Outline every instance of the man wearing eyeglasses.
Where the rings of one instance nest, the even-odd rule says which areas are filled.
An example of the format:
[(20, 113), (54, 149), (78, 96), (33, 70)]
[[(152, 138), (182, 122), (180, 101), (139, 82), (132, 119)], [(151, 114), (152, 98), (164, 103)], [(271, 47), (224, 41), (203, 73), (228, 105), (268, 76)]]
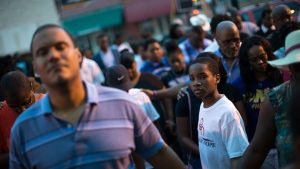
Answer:
[(8, 168), (8, 155), (9, 151), (10, 131), (16, 119), (20, 114), (43, 96), (43, 94), (35, 94), (32, 89), (31, 81), (26, 77), (26, 75), (19, 71), (12, 71), (3, 76), (0, 83), (4, 96), (5, 101), (0, 102), (0, 168), (3, 169)]
[(240, 74), (238, 55), (241, 41), (240, 40), (240, 36), (239, 31), (237, 27), (233, 22), (229, 21), (224, 21), (220, 23), (219, 23), (216, 29), (216, 39), (219, 46), (219, 48), (215, 53), (216, 55), (220, 57), (224, 67), (227, 73), (227, 83), (231, 84), (237, 88), (240, 89), (242, 88), (242, 84)]

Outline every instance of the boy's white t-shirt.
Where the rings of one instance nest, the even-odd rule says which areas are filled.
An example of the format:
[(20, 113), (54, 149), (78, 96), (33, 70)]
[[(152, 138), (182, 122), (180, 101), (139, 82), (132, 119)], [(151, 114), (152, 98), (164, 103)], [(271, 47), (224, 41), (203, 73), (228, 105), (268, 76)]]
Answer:
[(202, 167), (204, 169), (231, 169), (231, 158), (241, 157), (249, 144), (242, 119), (238, 111), (230, 100), (228, 100), (226, 96), (222, 94), (222, 98), (213, 105), (207, 108), (203, 108), (203, 102), (200, 107), (198, 126), (198, 135), (200, 156)]
[(150, 99), (145, 93), (140, 90), (142, 89), (133, 88), (131, 89), (128, 90), (129, 95), (133, 96), (133, 97), (137, 104), (141, 106), (141, 107), (147, 115), (151, 120), (152, 122), (158, 120), (160, 117), (159, 113), (157, 111), (153, 105)]
[(98, 65), (94, 60), (84, 57), (83, 58), (80, 70), (81, 78), (81, 79), (90, 83), (96, 84), (97, 85), (101, 85), (101, 83), (105, 81), (103, 73)]
[[(159, 113), (157, 111), (153, 105), (150, 99), (145, 93), (140, 90), (142, 89), (133, 88), (131, 89), (128, 90), (129, 95), (133, 96), (134, 99), (139, 106), (140, 104), (140, 106), (151, 120), (153, 122), (159, 119), (160, 117)], [(146, 169), (153, 169), (153, 167), (146, 161), (145, 160), (145, 165)], [(131, 163), (129, 167), (129, 169), (135, 169), (135, 167), (133, 163)]]

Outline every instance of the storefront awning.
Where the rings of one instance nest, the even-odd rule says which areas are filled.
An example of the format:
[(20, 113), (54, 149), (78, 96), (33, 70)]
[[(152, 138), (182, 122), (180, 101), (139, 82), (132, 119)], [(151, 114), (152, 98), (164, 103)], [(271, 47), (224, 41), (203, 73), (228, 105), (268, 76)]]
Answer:
[(68, 30), (71, 34), (75, 36), (79, 36), (94, 32), (106, 28), (119, 25), (122, 24), (123, 20), (123, 7), (120, 5), (117, 5), (109, 7), (102, 9), (79, 15), (68, 18), (65, 18), (62, 22), (63, 27)]

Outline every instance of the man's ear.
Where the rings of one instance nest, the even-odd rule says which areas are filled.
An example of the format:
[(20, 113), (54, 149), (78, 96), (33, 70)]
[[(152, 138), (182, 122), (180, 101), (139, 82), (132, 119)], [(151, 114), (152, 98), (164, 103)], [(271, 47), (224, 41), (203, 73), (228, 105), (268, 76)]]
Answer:
[(37, 67), (34, 60), (32, 60), (32, 64), (33, 68), (35, 74), (39, 74)]
[(219, 37), (220, 37), (220, 33), (216, 32), (215, 34), (215, 38), (217, 42), (217, 43), (220, 47), (220, 42), (221, 44)]
[(76, 47), (75, 52), (75, 53), (79, 60), (79, 62), (80, 68), (83, 61), (83, 57), (78, 47)]

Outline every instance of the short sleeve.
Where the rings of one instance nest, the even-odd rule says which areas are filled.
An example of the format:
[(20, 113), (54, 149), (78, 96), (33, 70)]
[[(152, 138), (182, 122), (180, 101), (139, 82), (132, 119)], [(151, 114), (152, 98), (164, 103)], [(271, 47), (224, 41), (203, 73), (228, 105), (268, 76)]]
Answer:
[(154, 155), (163, 147), (164, 143), (161, 137), (159, 132), (152, 122), (140, 108), (136, 105), (132, 104), (133, 109), (131, 109), (135, 112), (132, 112), (133, 114), (132, 120), (134, 124), (134, 137), (136, 149), (136, 152), (140, 154), (142, 157), (146, 159)]
[(103, 73), (100, 68), (97, 64), (96, 62), (91, 62), (93, 73), (93, 83), (96, 84), (100, 84), (104, 82), (105, 81)]
[(141, 94), (143, 98), (143, 105), (142, 105), (144, 109), (146, 112), (146, 113), (152, 122), (158, 120), (160, 117), (159, 113), (157, 111), (153, 105), (151, 101), (147, 95), (145, 93), (141, 92)]
[(234, 158), (242, 156), (249, 144), (246, 134), (246, 133), (239, 119), (234, 118), (234, 119), (225, 126), (222, 130), (222, 139), (226, 148), (229, 158)]
[(25, 163), (21, 152), (22, 150), (21, 146), (23, 145), (19, 142), (20, 140), (20, 139), (18, 135), (18, 130), (12, 130), (10, 141), (10, 145), (9, 162), (9, 168), (12, 169), (24, 169), (28, 167), (25, 167)]

